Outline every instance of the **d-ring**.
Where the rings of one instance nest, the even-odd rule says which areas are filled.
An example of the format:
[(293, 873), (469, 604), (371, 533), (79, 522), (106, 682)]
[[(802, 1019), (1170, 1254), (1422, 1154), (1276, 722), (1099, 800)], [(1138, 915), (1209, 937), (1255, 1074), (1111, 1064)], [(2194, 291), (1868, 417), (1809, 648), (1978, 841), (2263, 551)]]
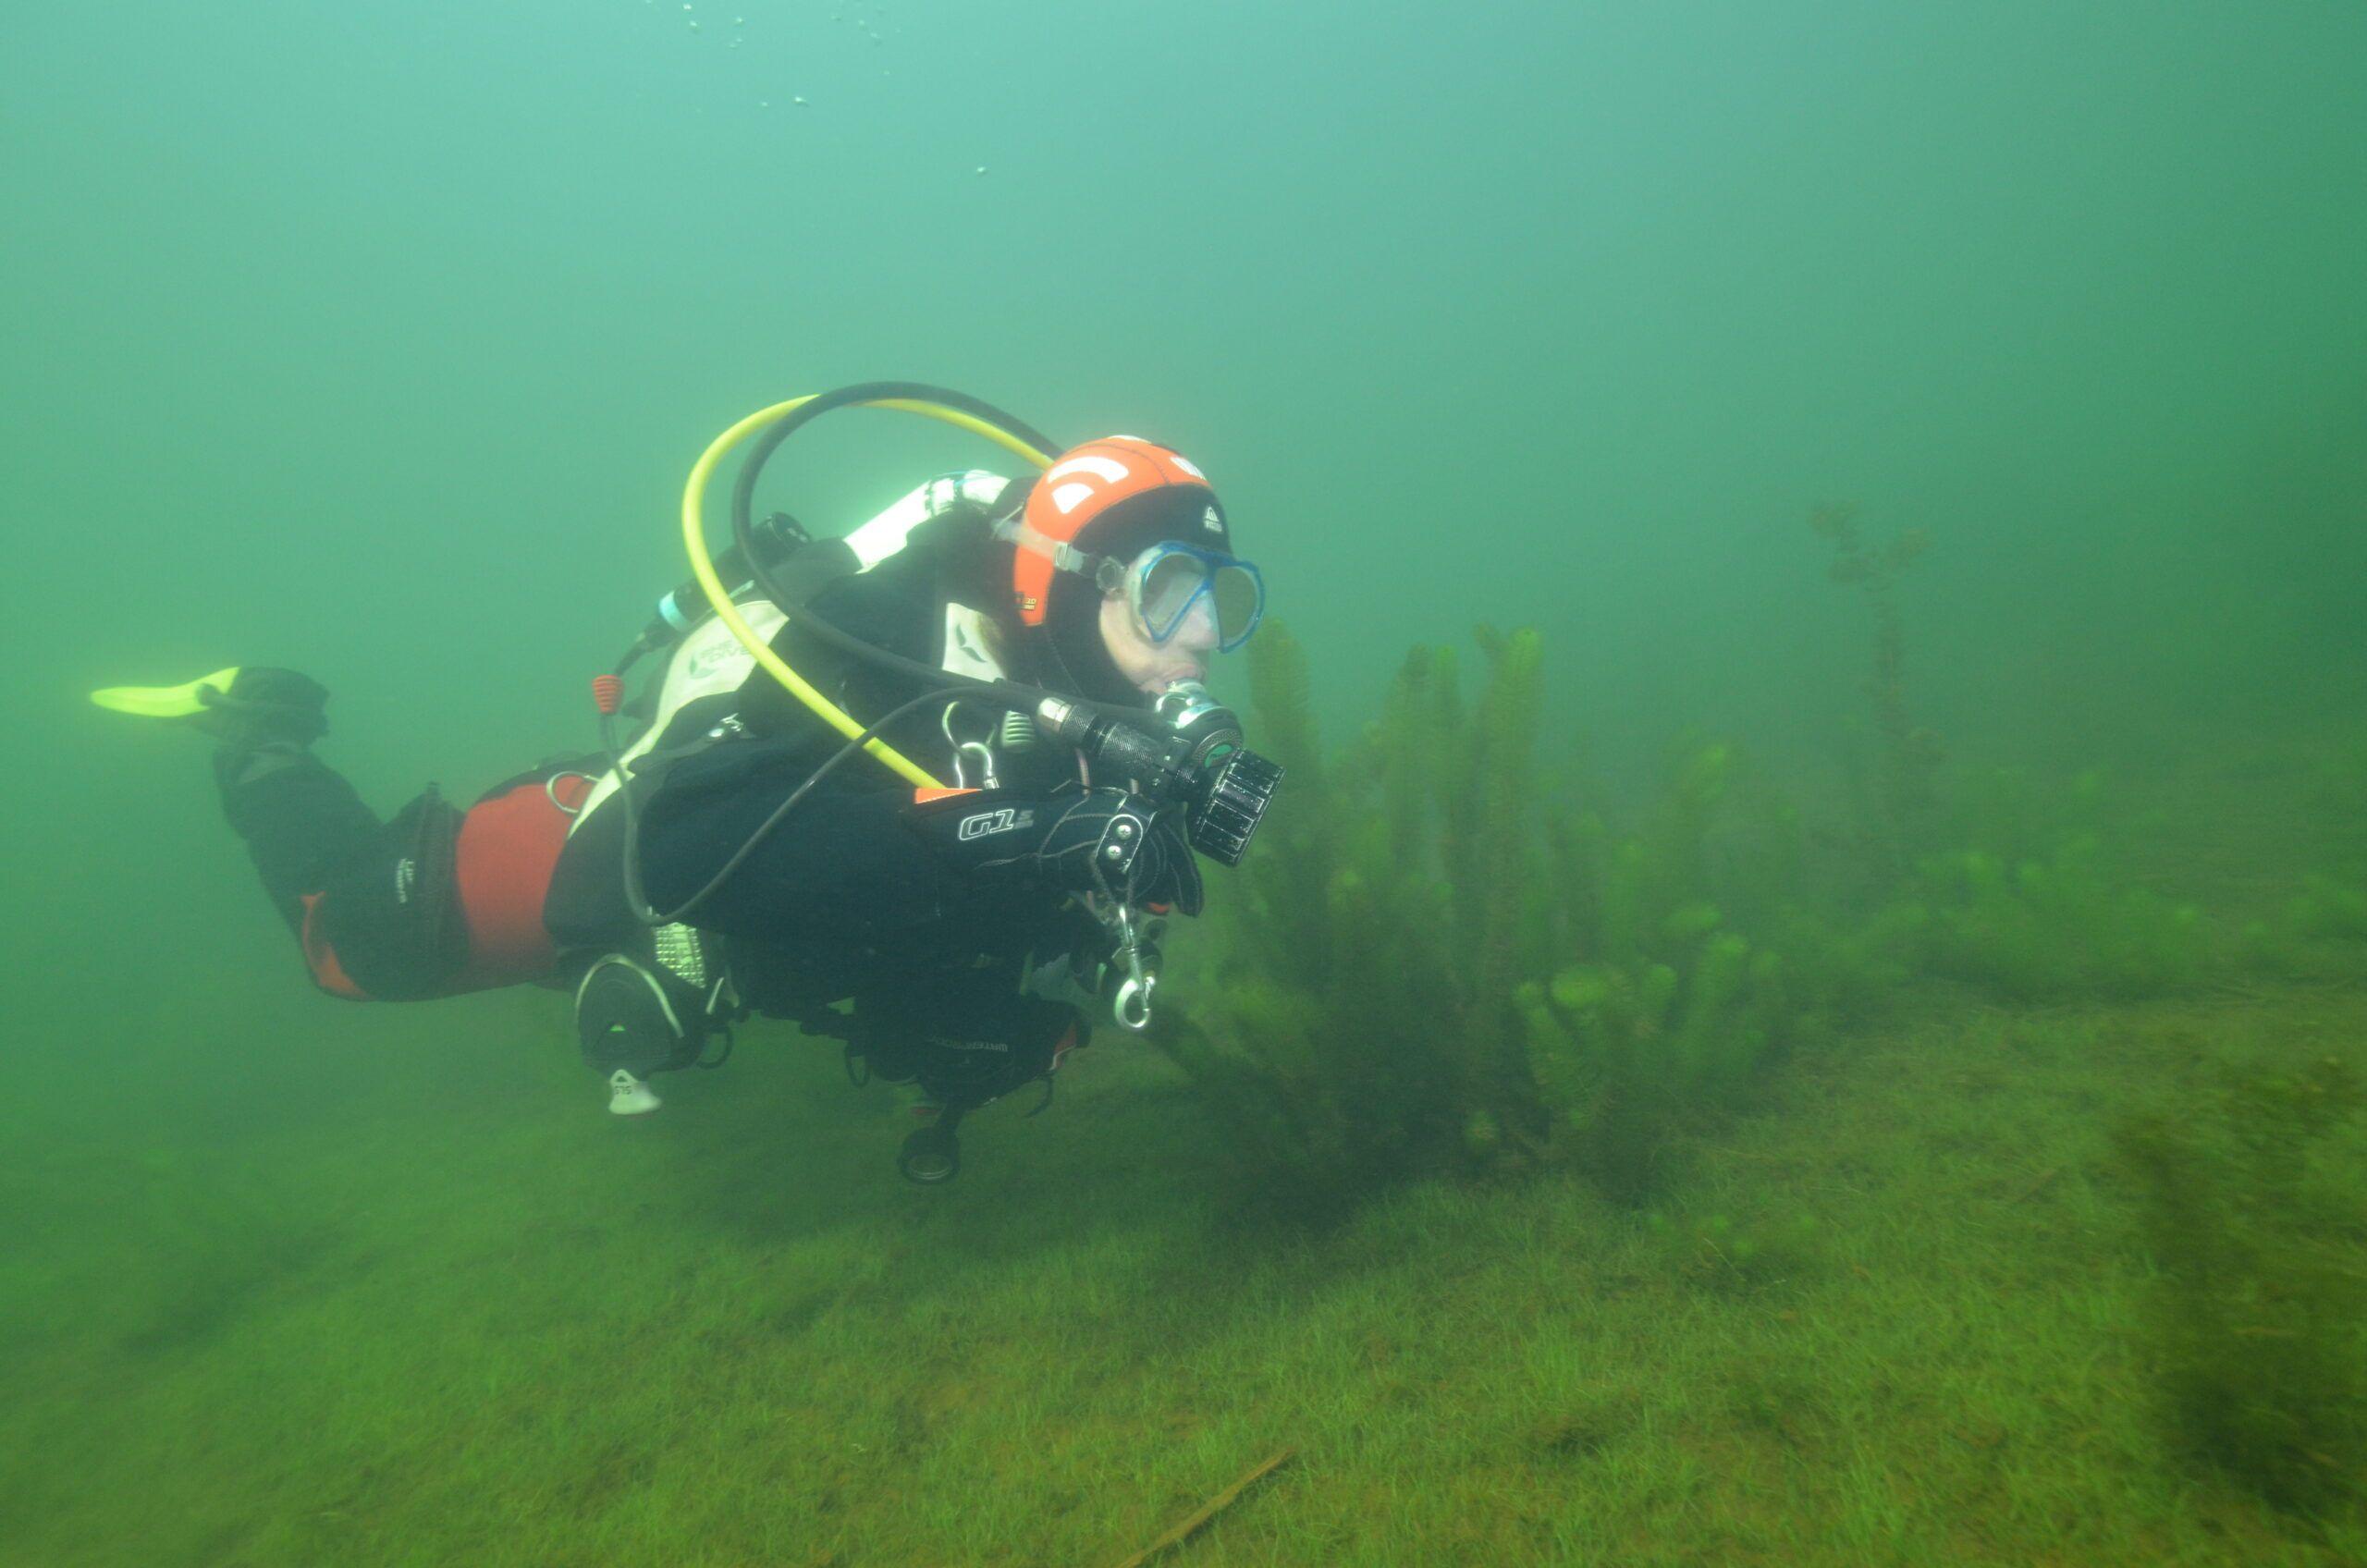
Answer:
[(1138, 1034), (1147, 1028), (1151, 1019), (1153, 993), (1158, 984), (1158, 975), (1147, 973), (1136, 976), (1130, 976), (1120, 984), (1113, 998), (1112, 1015), (1118, 1025)]
[(570, 809), (558, 796), (557, 786), (563, 779), (579, 778), (596, 788), (598, 781), (593, 775), (570, 770), (552, 774), (544, 781), (544, 790), (551, 804), (566, 815), (572, 817), (580, 814), (582, 802)]

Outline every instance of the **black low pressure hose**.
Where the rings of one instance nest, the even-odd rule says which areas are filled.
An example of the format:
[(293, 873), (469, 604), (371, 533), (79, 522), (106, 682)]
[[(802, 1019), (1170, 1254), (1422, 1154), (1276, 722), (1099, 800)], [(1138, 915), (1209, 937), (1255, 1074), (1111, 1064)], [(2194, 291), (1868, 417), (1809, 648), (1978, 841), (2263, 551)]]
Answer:
[[(1021, 683), (964, 676), (895, 654), (846, 633), (788, 593), (767, 564), (770, 553), (756, 538), (752, 507), (754, 490), (767, 459), (786, 438), (815, 419), (837, 409), (895, 398), (932, 402), (970, 414), (1045, 452), (1059, 449), (1054, 442), (1031, 425), (984, 401), (947, 388), (919, 383), (883, 381), (859, 384), (816, 396), (778, 419), (757, 437), (740, 469), (732, 492), (731, 521), (738, 553), (751, 579), (783, 614), (841, 652), (919, 682), (921, 693), (901, 704), (847, 741), (796, 787), (702, 887), (671, 911), (658, 912), (648, 903), (639, 857), (640, 815), (611, 715), (603, 719), (603, 734), (619, 782), (626, 821), (623, 868), (627, 902), (636, 919), (654, 926), (686, 919), (716, 893), (818, 784), (889, 727), (933, 701), (982, 695), (1010, 709), (1034, 714), (1047, 699), (1059, 701), (1082, 722), (1095, 706)], [(620, 678), (651, 644), (647, 636), (626, 655), (614, 672)], [(939, 1132), (949, 1144), (956, 1115)]]
[(939, 672), (940, 684), (900, 704), (846, 742), (805, 778), (750, 835), (721, 867), (698, 890), (670, 911), (659, 912), (647, 903), (639, 851), (640, 823), (637, 805), (621, 753), (613, 743), (613, 718), (604, 718), (604, 739), (608, 739), (626, 819), (623, 868), (627, 903), (636, 918), (652, 927), (677, 923), (695, 911), (734, 875), (766, 839), (823, 780), (890, 726), (938, 699), (966, 694), (960, 689), (943, 685), (944, 672)]
[(1058, 451), (1057, 444), (1033, 427), (986, 402), (952, 390), (914, 382), (881, 381), (853, 385), (813, 397), (774, 422), (754, 442), (735, 479), (730, 507), (733, 534), (753, 580), (779, 610), (839, 651), (920, 682), (988, 697), (1006, 707), (1031, 714), (1043, 700), (1054, 694), (1023, 683), (963, 676), (901, 655), (847, 634), (808, 607), (796, 603), (769, 569), (754, 534), (752, 498), (765, 465), (784, 439), (821, 415), (842, 408), (894, 398), (933, 402), (973, 415), (1044, 451)]

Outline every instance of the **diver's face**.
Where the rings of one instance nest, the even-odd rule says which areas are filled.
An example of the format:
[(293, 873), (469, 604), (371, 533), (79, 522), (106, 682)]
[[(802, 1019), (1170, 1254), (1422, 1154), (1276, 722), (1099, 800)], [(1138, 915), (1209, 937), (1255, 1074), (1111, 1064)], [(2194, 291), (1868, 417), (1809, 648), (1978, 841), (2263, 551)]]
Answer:
[(1208, 659), (1219, 644), (1219, 633), (1213, 609), (1205, 598), (1194, 606), (1166, 642), (1154, 643), (1123, 590), (1105, 594), (1099, 610), (1099, 631), (1113, 662), (1125, 680), (1147, 694), (1156, 696), (1178, 681), (1203, 681), (1207, 679)]

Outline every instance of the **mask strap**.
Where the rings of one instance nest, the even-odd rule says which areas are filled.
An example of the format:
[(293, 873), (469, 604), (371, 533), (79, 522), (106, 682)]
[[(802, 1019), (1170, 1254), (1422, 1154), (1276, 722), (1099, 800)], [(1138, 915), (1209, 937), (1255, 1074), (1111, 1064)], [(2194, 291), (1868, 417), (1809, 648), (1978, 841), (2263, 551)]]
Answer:
[(1095, 564), (1102, 558), (1078, 550), (1067, 542), (1054, 539), (1016, 518), (996, 519), (991, 528), (995, 538), (1013, 543), (1020, 548), (1051, 560), (1057, 569), (1090, 576)]

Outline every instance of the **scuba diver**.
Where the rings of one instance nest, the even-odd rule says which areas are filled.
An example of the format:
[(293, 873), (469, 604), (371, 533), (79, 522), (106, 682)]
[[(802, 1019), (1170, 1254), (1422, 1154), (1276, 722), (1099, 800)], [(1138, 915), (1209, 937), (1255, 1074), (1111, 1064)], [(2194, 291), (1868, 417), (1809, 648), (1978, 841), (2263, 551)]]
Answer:
[[(321, 989), (353, 999), (420, 999), (524, 982), (572, 988), (581, 1048), (621, 1116), (657, 1109), (653, 1077), (728, 1057), (733, 1023), (761, 1013), (842, 1042), (851, 1078), (916, 1084), (933, 1118), (906, 1139), (899, 1168), (916, 1182), (947, 1180), (960, 1166), (955, 1130), (968, 1110), (1051, 1075), (1105, 1011), (1129, 1030), (1149, 1022), (1164, 917), (1201, 912), (1200, 856), (1237, 863), (1280, 778), (1203, 686), (1210, 658), (1242, 645), (1263, 615), (1263, 581), (1234, 551), (1225, 507), (1199, 468), (1172, 449), (1134, 436), (1108, 436), (1063, 450), (990, 406), (937, 387), (877, 382), (762, 410), (719, 438), (693, 471), (683, 508), (694, 575), (673, 592), (612, 672), (593, 681), (606, 747), (541, 763), (460, 810), (430, 787), (386, 823), (311, 748), (327, 731), (325, 689), (292, 669), (237, 666), (175, 688), (114, 688), (92, 693), (103, 707), (168, 720), (212, 737), (219, 800)], [(789, 516), (753, 517), (755, 478), (781, 440), (822, 413), (852, 405), (917, 411), (987, 435), (1044, 471), (1018, 480), (976, 469), (931, 480), (840, 538), (813, 539)], [(715, 558), (701, 539), (703, 488), (721, 454), (754, 435), (733, 493), (734, 548)], [(663, 675), (629, 696), (626, 679), (641, 657), (664, 653)]]

